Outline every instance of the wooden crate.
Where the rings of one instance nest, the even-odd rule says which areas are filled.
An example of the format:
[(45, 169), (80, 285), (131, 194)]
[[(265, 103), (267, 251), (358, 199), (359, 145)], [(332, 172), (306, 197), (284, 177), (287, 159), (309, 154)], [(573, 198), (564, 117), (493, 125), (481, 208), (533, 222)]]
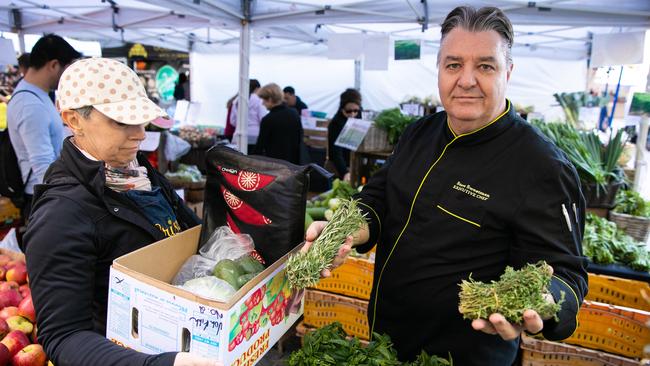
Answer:
[(332, 277), (321, 279), (315, 288), (324, 291), (354, 297), (365, 300), (369, 300), (373, 281), (374, 261), (362, 258), (348, 257), (342, 265), (332, 271)]
[(579, 347), (522, 336), (521, 346), (522, 352), (522, 366), (639, 366), (639, 361)]
[(589, 290), (585, 299), (588, 300), (614, 305), (627, 307), (646, 311), (650, 311), (650, 304), (641, 296), (641, 289), (650, 295), (650, 285), (646, 282), (626, 279), (610, 276), (593, 274), (589, 273)]
[(627, 357), (639, 358), (643, 357), (643, 350), (645, 345), (650, 343), (650, 328), (646, 325), (650, 319), (650, 312), (589, 301), (585, 301), (578, 314), (578, 327), (573, 335), (564, 342), (592, 349), (596, 349)]
[(304, 324), (319, 328), (336, 321), (340, 322), (347, 333), (352, 336), (367, 340), (369, 339), (369, 329), (367, 317), (367, 313), (368, 301), (337, 295), (311, 289), (307, 289), (305, 293), (304, 318)]

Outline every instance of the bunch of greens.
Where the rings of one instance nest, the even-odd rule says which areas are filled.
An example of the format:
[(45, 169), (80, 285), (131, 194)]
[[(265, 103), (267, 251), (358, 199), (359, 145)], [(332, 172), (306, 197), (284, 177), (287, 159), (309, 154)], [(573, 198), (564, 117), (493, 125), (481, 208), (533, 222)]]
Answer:
[(572, 93), (555, 93), (554, 96), (564, 111), (567, 121), (574, 126), (578, 126), (580, 122), (579, 119), (579, 109), (582, 107), (600, 107), (606, 105), (610, 98), (590, 94), (585, 92), (574, 92)]
[(423, 351), (415, 362), (402, 364), (397, 358), (397, 353), (394, 348), (389, 336), (385, 335), (373, 334), (373, 339), (367, 346), (363, 347), (360, 341), (356, 338), (347, 339), (345, 331), (340, 323), (335, 322), (305, 335), (302, 348), (292, 353), (289, 359), (289, 366), (337, 366), (341, 365), (388, 366), (446, 366), (451, 365), (450, 361), (428, 355)]
[(287, 263), (286, 272), (288, 281), (291, 288), (300, 289), (315, 285), (319, 280), (321, 271), (330, 267), (332, 262), (336, 256), (340, 247), (345, 241), (347, 237), (356, 233), (366, 221), (357, 205), (357, 200), (346, 199), (348, 200), (341, 200), (337, 209), (319, 236), (312, 244), (308, 251), (304, 252), (299, 252), (290, 256)]
[(616, 206), (614, 210), (615, 212), (635, 216), (650, 218), (650, 201), (647, 201), (642, 198), (639, 193), (633, 190), (619, 190), (616, 197)]
[(388, 135), (389, 144), (395, 145), (403, 132), (412, 122), (416, 121), (418, 117), (403, 115), (399, 108), (393, 108), (382, 111), (374, 120), (376, 126), (386, 131)]
[(179, 164), (176, 172), (169, 172), (165, 173), (165, 177), (170, 180), (188, 183), (191, 182), (199, 182), (204, 180), (202, 174), (196, 165)]
[(585, 233), (583, 239), (583, 254), (593, 262), (599, 264), (606, 264), (619, 263), (639, 271), (650, 271), (650, 254), (643, 244), (637, 242), (622, 231), (618, 229), (614, 223), (590, 213), (586, 217)]
[(524, 311), (528, 309), (534, 310), (543, 318), (553, 317), (557, 318), (557, 314), (564, 299), (564, 291), (562, 297), (558, 303), (549, 303), (544, 296), (549, 293), (548, 289), (552, 276), (548, 266), (543, 260), (535, 264), (529, 264), (519, 270), (515, 270), (509, 265), (498, 281), (487, 283), (475, 281), (470, 276), (469, 280), (463, 280), (461, 284), (460, 301), (459, 309), (465, 319), (487, 319), (492, 313), (500, 313), (509, 321), (513, 323), (521, 323)]
[(596, 184), (598, 196), (601, 190), (605, 190), (610, 182), (617, 182), (622, 179), (621, 172), (617, 162), (621, 155), (627, 139), (622, 128), (615, 133), (611, 135), (607, 144), (603, 145), (595, 131), (579, 131), (569, 124), (557, 123), (546, 123), (537, 121), (532, 123), (545, 135), (555, 143), (567, 156), (576, 168), (582, 182), (587, 184), (592, 183)]

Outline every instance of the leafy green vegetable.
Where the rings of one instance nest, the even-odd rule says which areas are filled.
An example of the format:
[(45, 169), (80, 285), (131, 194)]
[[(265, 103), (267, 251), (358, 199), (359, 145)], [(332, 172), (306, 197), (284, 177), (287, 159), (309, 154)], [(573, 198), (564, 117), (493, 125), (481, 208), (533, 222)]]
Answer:
[(614, 223), (588, 212), (586, 219), (585, 233), (583, 239), (583, 254), (593, 262), (599, 264), (608, 264), (617, 263), (625, 265), (635, 270), (642, 271), (650, 271), (650, 254), (643, 244), (637, 242), (622, 231), (618, 229)]
[(557, 314), (564, 299), (564, 292), (558, 303), (549, 303), (544, 296), (548, 291), (552, 275), (544, 261), (535, 264), (529, 264), (519, 270), (515, 270), (509, 265), (498, 281), (487, 283), (475, 281), (470, 276), (469, 280), (463, 280), (461, 284), (460, 301), (459, 309), (465, 319), (487, 319), (492, 313), (500, 313), (509, 321), (513, 323), (521, 323), (524, 311), (528, 309), (534, 310), (543, 318), (554, 316), (557, 321)]
[(367, 346), (363, 347), (360, 341), (356, 337), (348, 339), (342, 326), (339, 322), (335, 322), (305, 335), (302, 348), (292, 353), (289, 359), (289, 366), (342, 366), (346, 365), (383, 366), (451, 366), (452, 362), (435, 356), (428, 356), (424, 350), (414, 363), (401, 363), (397, 358), (397, 353), (388, 335), (373, 334), (373, 340), (369, 342)]
[(650, 218), (650, 201), (647, 201), (642, 198), (639, 193), (633, 190), (619, 190), (616, 197), (616, 206), (614, 210), (615, 212), (630, 215)]
[(387, 109), (381, 112), (374, 120), (376, 126), (386, 131), (388, 135), (389, 144), (395, 145), (403, 132), (412, 122), (416, 121), (418, 117), (403, 115), (399, 108), (393, 108), (391, 109)]

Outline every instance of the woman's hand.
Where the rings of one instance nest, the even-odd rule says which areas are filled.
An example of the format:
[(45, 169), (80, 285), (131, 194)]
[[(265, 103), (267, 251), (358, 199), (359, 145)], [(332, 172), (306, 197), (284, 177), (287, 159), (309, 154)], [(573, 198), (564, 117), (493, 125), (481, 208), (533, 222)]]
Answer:
[(175, 359), (174, 366), (223, 366), (222, 363), (215, 360), (208, 359), (185, 352), (179, 352)]

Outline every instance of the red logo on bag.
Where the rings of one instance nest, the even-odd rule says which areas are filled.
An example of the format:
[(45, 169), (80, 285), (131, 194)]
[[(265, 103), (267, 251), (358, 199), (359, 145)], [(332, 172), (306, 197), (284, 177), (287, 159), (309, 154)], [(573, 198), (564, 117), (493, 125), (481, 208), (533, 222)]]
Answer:
[(244, 191), (255, 191), (263, 188), (274, 181), (277, 177), (243, 170), (238, 171), (233, 169), (229, 169), (218, 165), (218, 169), (222, 172), (222, 175), (231, 186)]
[(272, 223), (272, 221), (236, 196), (231, 192), (222, 186), (221, 188), (224, 199), (234, 216), (241, 221), (247, 224), (258, 226), (268, 225)]

